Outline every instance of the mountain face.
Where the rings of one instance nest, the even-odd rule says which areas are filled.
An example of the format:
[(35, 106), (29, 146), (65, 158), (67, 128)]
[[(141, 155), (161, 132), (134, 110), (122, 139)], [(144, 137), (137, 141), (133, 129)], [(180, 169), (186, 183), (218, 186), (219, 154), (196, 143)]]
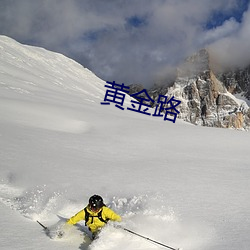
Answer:
[(243, 69), (229, 70), (223, 73), (219, 74), (218, 75), (218, 79), (224, 83), (228, 91), (233, 94), (240, 94), (247, 99), (250, 100), (250, 64), (249, 66)]
[[(177, 69), (177, 75), (175, 80), (171, 86), (155, 86), (148, 90), (149, 96), (156, 101), (159, 94), (168, 96), (169, 99), (173, 96), (182, 103), (177, 108), (180, 112), (178, 117), (193, 124), (205, 126), (226, 128), (247, 129), (250, 127), (250, 110), (247, 102), (241, 99), (237, 98), (235, 94), (244, 98), (250, 100), (250, 67), (244, 69), (219, 73), (215, 73), (211, 66), (209, 52), (204, 49), (186, 59), (184, 63)], [(133, 91), (137, 90), (133, 87)]]

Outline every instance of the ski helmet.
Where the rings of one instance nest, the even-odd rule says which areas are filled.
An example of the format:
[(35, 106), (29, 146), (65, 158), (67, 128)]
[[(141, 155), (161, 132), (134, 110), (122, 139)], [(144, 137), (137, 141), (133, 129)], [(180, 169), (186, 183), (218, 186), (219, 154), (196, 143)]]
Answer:
[(97, 210), (103, 207), (104, 204), (103, 201), (102, 197), (98, 195), (94, 195), (90, 197), (89, 201), (89, 205), (91, 209), (96, 210)]

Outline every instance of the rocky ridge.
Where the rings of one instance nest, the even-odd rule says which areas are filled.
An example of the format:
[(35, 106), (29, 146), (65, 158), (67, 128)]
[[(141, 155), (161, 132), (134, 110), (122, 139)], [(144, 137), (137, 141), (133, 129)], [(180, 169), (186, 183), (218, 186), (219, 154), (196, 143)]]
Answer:
[[(193, 124), (212, 127), (216, 127), (242, 129), (250, 129), (250, 109), (247, 103), (250, 98), (250, 67), (221, 73), (216, 73), (212, 68), (209, 52), (205, 49), (203, 49), (185, 60), (185, 61), (177, 70), (176, 80), (170, 85), (155, 85), (147, 91), (152, 99), (155, 100), (153, 107), (157, 104), (157, 99), (159, 94), (168, 96), (168, 99), (173, 96), (182, 103), (177, 108), (180, 112), (177, 117)], [(132, 85), (130, 94), (140, 91), (143, 87), (139, 85)], [(166, 104), (163, 108), (167, 108)]]

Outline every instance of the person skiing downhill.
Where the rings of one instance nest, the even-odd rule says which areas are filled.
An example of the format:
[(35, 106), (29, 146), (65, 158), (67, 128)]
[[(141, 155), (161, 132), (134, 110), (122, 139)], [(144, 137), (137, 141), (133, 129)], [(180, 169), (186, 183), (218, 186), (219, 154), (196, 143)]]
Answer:
[(104, 227), (109, 220), (114, 221), (120, 222), (122, 220), (121, 217), (112, 210), (110, 208), (106, 207), (101, 196), (97, 195), (94, 195), (89, 198), (89, 204), (83, 209), (69, 219), (68, 218), (67, 224), (71, 225), (75, 224), (81, 220), (85, 220), (85, 225), (88, 227), (92, 234), (92, 238), (94, 239), (102, 227)]

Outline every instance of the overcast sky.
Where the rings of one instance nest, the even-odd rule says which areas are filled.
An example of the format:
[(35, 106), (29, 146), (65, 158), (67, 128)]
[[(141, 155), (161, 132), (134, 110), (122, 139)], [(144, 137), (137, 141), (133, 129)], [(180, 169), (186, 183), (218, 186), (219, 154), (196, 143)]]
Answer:
[(76, 60), (91, 70), (102, 79), (127, 84), (140, 83), (146, 86), (165, 77), (170, 69), (176, 66), (180, 61), (201, 48), (211, 46), (218, 59), (226, 63), (250, 63), (250, 15), (249, 0), (0, 0), (0, 33), (11, 37), (22, 43), (40, 46), (55, 51), (60, 52)]

